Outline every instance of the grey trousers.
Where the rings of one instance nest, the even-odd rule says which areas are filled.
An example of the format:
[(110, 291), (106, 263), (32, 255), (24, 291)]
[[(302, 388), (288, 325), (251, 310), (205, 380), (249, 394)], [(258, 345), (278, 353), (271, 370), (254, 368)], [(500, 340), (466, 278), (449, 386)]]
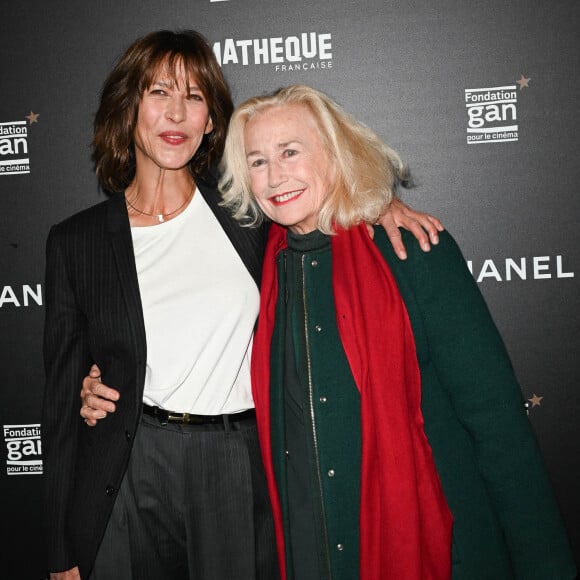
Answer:
[(115, 502), (90, 580), (276, 580), (279, 576), (272, 515), (258, 442), (255, 419), (251, 418), (225, 426), (213, 425), (161, 425), (156, 418), (144, 415), (135, 439), (130, 462)]

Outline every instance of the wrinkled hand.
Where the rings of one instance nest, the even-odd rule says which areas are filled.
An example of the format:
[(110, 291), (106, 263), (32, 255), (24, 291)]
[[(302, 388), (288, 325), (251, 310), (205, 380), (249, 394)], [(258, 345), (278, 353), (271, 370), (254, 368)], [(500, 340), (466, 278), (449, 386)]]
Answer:
[[(99, 420), (105, 418), (107, 414), (115, 411), (116, 407), (114, 401), (118, 401), (120, 397), (120, 393), (116, 390), (107, 386), (100, 381), (101, 375), (100, 369), (94, 364), (91, 368), (88, 376), (84, 377), (80, 394), (82, 404), (80, 412), (81, 417), (85, 418), (85, 423), (89, 426), (95, 426)], [(64, 578), (61, 580), (69, 580)]]
[(385, 230), (389, 238), (398, 257), (403, 260), (407, 258), (406, 250), (402, 240), (401, 234), (398, 228), (400, 227), (409, 231), (416, 237), (423, 251), (428, 252), (431, 248), (431, 244), (435, 245), (439, 243), (438, 232), (445, 230), (439, 219), (434, 216), (421, 212), (416, 211), (396, 197), (391, 203), (387, 212), (380, 217), (378, 222)]
[(51, 572), (49, 576), (49, 580), (80, 580), (81, 578), (80, 573), (78, 567), (75, 567), (63, 572)]

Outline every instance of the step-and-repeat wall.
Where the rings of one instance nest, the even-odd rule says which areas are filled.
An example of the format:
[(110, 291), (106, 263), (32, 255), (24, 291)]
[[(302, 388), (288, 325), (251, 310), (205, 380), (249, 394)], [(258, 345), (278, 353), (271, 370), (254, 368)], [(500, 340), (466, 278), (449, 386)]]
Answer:
[(90, 158), (91, 128), (102, 81), (121, 52), (134, 38), (157, 28), (196, 28), (211, 41), (238, 103), (246, 97), (292, 83), (306, 83), (323, 90), (384, 137), (410, 165), (417, 187), (403, 195), (408, 204), (439, 216), (458, 241), (508, 346), (574, 547), (580, 562), (580, 213), (580, 107), (580, 5), (577, 0), (447, 0), (365, 1), (331, 0), (150, 0), (51, 2), (28, 0), (3, 5), (0, 38), (0, 417), (0, 493), (2, 540), (0, 551), (0, 577), (9, 579), (40, 580), (44, 577), (39, 520), (43, 463), (40, 416), (43, 382), (41, 348), (44, 311), (44, 245), (50, 225), (100, 200)]

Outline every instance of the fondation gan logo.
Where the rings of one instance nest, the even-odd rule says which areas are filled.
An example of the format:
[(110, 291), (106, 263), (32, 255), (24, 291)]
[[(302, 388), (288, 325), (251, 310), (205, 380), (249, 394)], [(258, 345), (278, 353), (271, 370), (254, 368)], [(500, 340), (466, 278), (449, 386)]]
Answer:
[(28, 155), (28, 125), (38, 122), (39, 114), (31, 112), (25, 118), (29, 121), (22, 121), (0, 122), (0, 175), (9, 175), (26, 174), (30, 173), (30, 161)]
[(6, 449), (6, 471), (7, 475), (22, 475), (43, 474), (43, 468), (41, 446), (41, 431), (40, 424), (28, 424), (24, 425), (4, 425), (3, 430)]
[(300, 34), (283, 37), (260, 38), (237, 40), (232, 38), (228, 38), (221, 42), (214, 43), (213, 49), (217, 59), (221, 66), (228, 65), (272, 65), (274, 72), (286, 72), (303, 70), (328, 69), (332, 68), (332, 37), (330, 33), (305, 32)]
[(531, 78), (527, 78), (523, 75), (512, 85), (482, 88), (465, 89), (465, 102), (468, 120), (467, 125), (467, 144), (479, 144), (518, 141), (519, 137), (518, 114), (517, 115), (518, 95), (524, 88), (528, 88)]

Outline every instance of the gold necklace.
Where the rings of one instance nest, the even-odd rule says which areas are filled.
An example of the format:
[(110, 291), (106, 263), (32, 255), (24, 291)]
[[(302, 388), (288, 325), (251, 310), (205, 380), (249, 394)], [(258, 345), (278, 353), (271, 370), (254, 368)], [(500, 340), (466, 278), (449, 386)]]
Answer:
[(160, 224), (164, 222), (166, 218), (176, 213), (180, 210), (190, 201), (193, 196), (195, 187), (195, 182), (194, 182), (189, 196), (178, 208), (168, 213), (164, 213), (157, 214), (149, 213), (141, 210), (132, 204), (125, 195), (125, 198), (127, 205), (140, 214), (150, 217), (156, 217)]

